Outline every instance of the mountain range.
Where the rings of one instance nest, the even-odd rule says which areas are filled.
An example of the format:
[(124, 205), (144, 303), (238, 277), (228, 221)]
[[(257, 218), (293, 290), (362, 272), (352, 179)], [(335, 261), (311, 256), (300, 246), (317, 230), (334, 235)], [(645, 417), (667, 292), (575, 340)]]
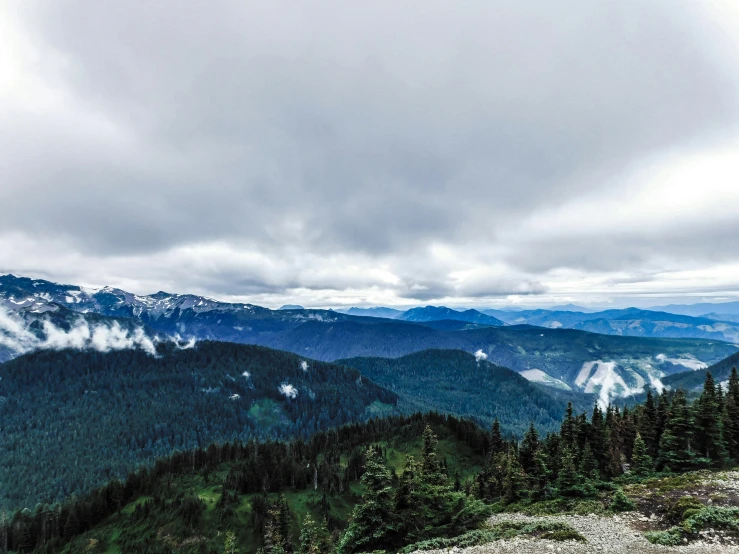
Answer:
[[(61, 342), (80, 326), (79, 321), (96, 320), (100, 337), (121, 335), (116, 329), (129, 330), (128, 340), (93, 340), (94, 324), (89, 322), (88, 343), (99, 350), (131, 343), (131, 336), (145, 334), (154, 342), (165, 340), (214, 340), (267, 346), (323, 361), (362, 357), (398, 357), (428, 349), (458, 349), (470, 353), (482, 352), (490, 362), (520, 372), (526, 379), (560, 389), (602, 394), (603, 400), (635, 393), (649, 383), (659, 387), (659, 380), (667, 375), (705, 367), (737, 352), (737, 346), (720, 340), (718, 334), (706, 331), (707, 337), (696, 339), (653, 337), (659, 333), (640, 318), (642, 328), (652, 330), (637, 334), (634, 325), (623, 323), (645, 314), (627, 310), (588, 314), (566, 311), (552, 313), (542, 310), (484, 314), (475, 310), (459, 311), (433, 306), (408, 310), (395, 319), (352, 315), (331, 310), (303, 309), (272, 310), (250, 304), (221, 302), (201, 296), (160, 292), (144, 296), (112, 288), (90, 289), (7, 275), (0, 278), (0, 301), (9, 312), (27, 322), (21, 331), (38, 335), (47, 347), (80, 346)], [(660, 314), (670, 325), (661, 325), (661, 334), (691, 327), (679, 316)], [(7, 326), (0, 317), (0, 344), (5, 346), (4, 358), (19, 354), (8, 349), (13, 329)], [(48, 335), (57, 328), (45, 324), (55, 318), (65, 323), (67, 332), (51, 334), (58, 340), (50, 341)], [(543, 326), (517, 325), (521, 319)], [(578, 325), (589, 326), (587, 330), (565, 328)]]

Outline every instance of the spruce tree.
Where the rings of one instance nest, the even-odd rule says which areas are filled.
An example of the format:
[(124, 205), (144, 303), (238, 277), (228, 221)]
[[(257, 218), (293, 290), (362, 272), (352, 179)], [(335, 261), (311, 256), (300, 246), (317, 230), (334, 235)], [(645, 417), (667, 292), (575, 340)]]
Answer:
[(657, 452), (657, 443), (656, 439), (657, 429), (657, 410), (651, 389), (648, 389), (646, 399), (639, 417), (638, 428), (638, 433), (645, 444), (648, 452), (650, 456), (655, 456)]
[(575, 448), (575, 435), (576, 431), (575, 426), (575, 419), (573, 415), (573, 407), (572, 402), (568, 402), (564, 419), (561, 425), (560, 432), (560, 440), (563, 447), (571, 449), (571, 450)]
[(598, 465), (591, 448), (590, 443), (586, 443), (581, 457), (580, 466), (580, 473), (584, 478), (593, 482), (597, 482), (600, 478), (599, 474)]
[(531, 472), (534, 466), (536, 454), (540, 447), (539, 435), (532, 422), (531, 421), (529, 428), (525, 434), (519, 450), (519, 458), (523, 469), (527, 474)]
[(307, 513), (301, 531), (299, 548), (298, 549), (298, 554), (324, 554), (330, 550), (330, 546), (328, 536), (328, 531), (326, 527), (325, 518), (322, 525), (315, 522), (309, 513)]
[(500, 423), (497, 417), (496, 417), (493, 422), (491, 430), (490, 439), (490, 447), (489, 456), (491, 458), (497, 454), (504, 452), (504, 443), (501, 431)]
[(503, 486), (503, 499), (505, 503), (509, 504), (517, 501), (524, 497), (527, 481), (526, 475), (515, 453), (511, 448), (508, 454), (504, 481)]
[(739, 375), (735, 366), (731, 372), (727, 389), (725, 411), (726, 415), (724, 419), (728, 424), (724, 430), (724, 434), (727, 444), (731, 445), (732, 451), (731, 456), (734, 460), (739, 461)]
[(362, 552), (383, 549), (395, 534), (397, 524), (393, 511), (393, 494), (391, 484), (391, 475), (382, 458), (375, 449), (369, 448), (366, 455), (366, 469), (361, 479), (362, 483), (366, 489), (361, 503), (355, 506), (348, 526), (341, 538), (338, 545), (338, 552), (345, 553)]
[(687, 403), (685, 392), (681, 388), (675, 394), (668, 408), (665, 426), (660, 443), (660, 456), (657, 467), (667, 469), (671, 471), (684, 471), (691, 468), (694, 463), (695, 455), (692, 449), (692, 443), (693, 427), (691, 415)]
[(718, 397), (715, 383), (711, 372), (707, 372), (702, 393), (695, 406), (695, 432), (694, 439), (695, 451), (701, 456), (711, 461), (713, 465), (720, 465), (724, 463), (726, 458), (726, 447), (723, 441), (723, 436), (721, 426), (721, 420), (722, 410)]
[(632, 460), (630, 470), (631, 474), (637, 477), (642, 478), (649, 476), (654, 470), (652, 457), (650, 456), (645, 442), (642, 438), (640, 434), (637, 434), (634, 443), (632, 451)]
[(727, 454), (731, 459), (735, 461), (739, 460), (739, 408), (732, 394), (727, 394), (724, 408), (722, 416), (722, 425), (723, 439), (727, 449)]
[(580, 496), (582, 492), (580, 486), (582, 478), (578, 473), (576, 467), (574, 454), (569, 447), (563, 447), (560, 458), (559, 471), (556, 484), (559, 492), (562, 496)]

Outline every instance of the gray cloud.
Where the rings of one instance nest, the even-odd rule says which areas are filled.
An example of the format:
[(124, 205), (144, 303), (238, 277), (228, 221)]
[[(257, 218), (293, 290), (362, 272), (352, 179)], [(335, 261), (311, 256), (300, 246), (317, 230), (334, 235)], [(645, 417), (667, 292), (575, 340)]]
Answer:
[[(658, 272), (685, 260), (698, 264), (739, 262), (736, 253), (716, 246), (734, 231), (716, 231), (710, 220), (646, 230), (587, 227), (570, 234), (530, 232), (539, 214), (569, 206), (575, 199), (637, 186), (614, 178), (674, 151), (699, 151), (735, 136), (739, 119), (737, 68), (722, 52), (731, 51), (731, 38), (714, 33), (716, 15), (689, 1), (614, 2), (469, 2), (462, 6), (445, 1), (353, 4), (342, 2), (193, 4), (132, 2), (122, 6), (80, 0), (65, 3), (25, 2), (5, 14), (12, 27), (11, 87), (0, 98), (8, 108), (0, 112), (0, 163), (2, 167), (0, 245), (23, 238), (31, 249), (0, 258), (0, 269), (101, 284), (112, 283), (147, 292), (149, 287), (247, 297), (274, 303), (297, 296), (315, 301), (471, 299), (547, 294), (558, 289), (550, 274), (562, 268), (586, 274), (612, 271)], [(439, 245), (449, 252), (440, 257), (433, 253)]]

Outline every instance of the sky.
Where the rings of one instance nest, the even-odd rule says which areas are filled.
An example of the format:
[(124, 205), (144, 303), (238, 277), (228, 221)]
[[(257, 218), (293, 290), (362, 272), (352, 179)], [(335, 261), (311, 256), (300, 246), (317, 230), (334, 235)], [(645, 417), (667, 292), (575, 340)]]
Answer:
[(571, 302), (591, 306), (624, 306), (739, 299), (739, 6), (734, 0), (593, 0), (343, 1), (104, 2), (0, 1), (0, 272), (93, 286), (111, 285), (142, 294), (161, 290), (193, 293), (275, 307), (289, 302), (314, 307), (439, 304), (459, 306), (543, 306)]

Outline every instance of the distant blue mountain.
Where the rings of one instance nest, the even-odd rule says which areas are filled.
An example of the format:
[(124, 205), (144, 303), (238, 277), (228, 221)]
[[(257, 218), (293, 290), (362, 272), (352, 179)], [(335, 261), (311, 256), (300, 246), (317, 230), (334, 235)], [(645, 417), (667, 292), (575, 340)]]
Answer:
[(279, 310), (302, 310), (306, 309), (302, 306), (293, 304), (287, 304), (280, 307)]
[(471, 309), (463, 311), (459, 311), (443, 306), (427, 306), (423, 307), (413, 308), (403, 313), (399, 318), (405, 321), (420, 322), (451, 320), (462, 321), (492, 326), (502, 326), (506, 324), (499, 319), (493, 316), (487, 315), (477, 310)]
[(391, 308), (383, 307), (361, 308), (353, 307), (347, 310), (340, 310), (349, 315), (359, 316), (380, 317), (378, 318), (396, 319), (400, 317), (404, 311)]
[(711, 313), (739, 315), (739, 301), (733, 301), (735, 302), (713, 303), (681, 304), (673, 304), (662, 306), (651, 307), (650, 310), (693, 316), (699, 316)]

